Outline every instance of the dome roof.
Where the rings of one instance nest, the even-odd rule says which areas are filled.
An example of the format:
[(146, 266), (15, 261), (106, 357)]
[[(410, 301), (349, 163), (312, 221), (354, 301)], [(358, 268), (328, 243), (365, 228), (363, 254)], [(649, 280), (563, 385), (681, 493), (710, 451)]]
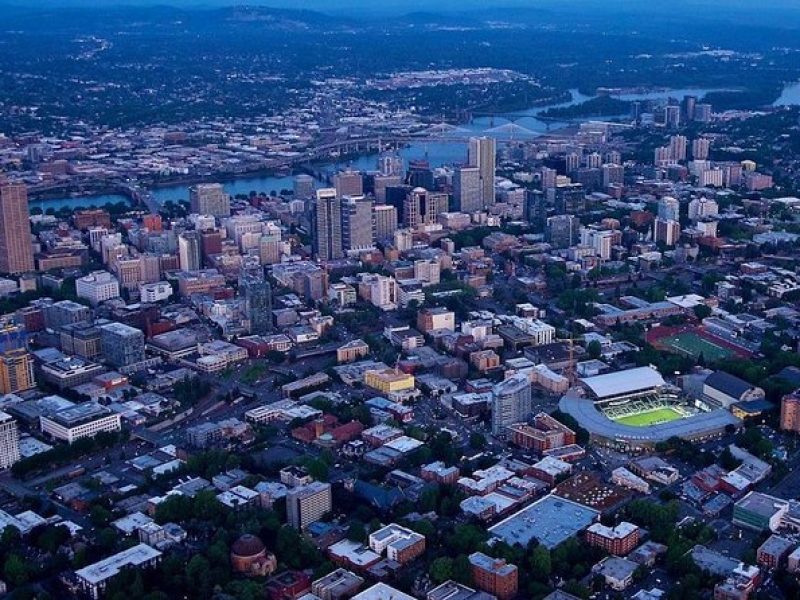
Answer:
[(243, 557), (255, 556), (265, 551), (265, 546), (261, 539), (254, 535), (248, 534), (244, 534), (234, 542), (231, 548), (231, 553)]

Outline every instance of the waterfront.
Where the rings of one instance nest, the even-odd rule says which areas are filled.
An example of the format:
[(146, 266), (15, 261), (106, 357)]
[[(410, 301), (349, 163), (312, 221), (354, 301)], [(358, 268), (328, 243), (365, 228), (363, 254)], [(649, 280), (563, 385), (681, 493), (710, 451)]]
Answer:
[[(541, 120), (538, 115), (550, 109), (580, 104), (595, 97), (582, 94), (576, 89), (572, 89), (570, 100), (492, 116), (479, 116), (455, 128), (453, 135), (462, 136), (489, 135), (503, 141), (529, 139), (569, 125), (568, 121)], [(397, 151), (406, 163), (413, 159), (426, 159), (434, 168), (446, 165), (465, 163), (467, 158), (467, 142), (429, 141), (409, 144)], [(293, 177), (258, 174), (221, 181), (225, 190), (230, 195), (246, 195), (253, 191), (260, 193), (279, 192), (284, 189), (292, 189)], [(125, 197), (114, 193), (96, 196), (59, 198), (31, 202), (31, 208), (55, 209), (67, 208), (71, 209), (130, 201)], [(693, 95), (701, 98), (714, 89), (687, 88), (683, 89), (621, 94), (613, 96), (623, 101), (646, 100), (664, 100), (671, 97), (680, 98), (686, 95)], [(347, 167), (367, 171), (375, 170), (378, 153), (372, 153), (348, 160), (324, 162), (315, 166), (316, 170), (329, 175)], [(152, 194), (157, 203), (188, 201), (190, 184), (182, 183), (154, 188)], [(800, 83), (787, 85), (781, 98), (795, 99), (790, 104), (800, 103)]]

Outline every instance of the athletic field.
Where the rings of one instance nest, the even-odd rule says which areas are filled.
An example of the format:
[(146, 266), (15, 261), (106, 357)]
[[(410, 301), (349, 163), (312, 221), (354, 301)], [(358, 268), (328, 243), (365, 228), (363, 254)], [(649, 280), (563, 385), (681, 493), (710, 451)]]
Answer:
[(665, 347), (696, 359), (702, 354), (706, 362), (713, 362), (727, 358), (733, 355), (733, 352), (706, 339), (691, 332), (683, 332), (670, 337), (660, 339), (659, 343)]
[(668, 408), (660, 408), (632, 415), (625, 416), (613, 419), (615, 422), (626, 425), (642, 427), (664, 422), (672, 421), (684, 417), (674, 409)]

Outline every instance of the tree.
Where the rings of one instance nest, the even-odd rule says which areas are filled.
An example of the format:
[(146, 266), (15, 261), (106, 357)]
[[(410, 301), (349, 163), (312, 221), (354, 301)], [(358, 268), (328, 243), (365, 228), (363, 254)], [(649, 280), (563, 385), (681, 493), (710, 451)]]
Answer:
[(602, 347), (599, 341), (593, 340), (588, 343), (587, 348), (587, 353), (590, 358), (595, 359), (599, 359), (602, 353)]
[(532, 549), (529, 558), (529, 562), (532, 574), (539, 580), (546, 582), (549, 578), (552, 571), (552, 566), (550, 552), (544, 546), (538, 545)]
[(189, 561), (185, 569), (188, 587), (193, 590), (200, 596), (209, 596), (206, 593), (210, 587), (211, 581), (209, 577), (210, 563), (204, 556), (196, 554)]
[(355, 520), (350, 523), (348, 528), (347, 535), (348, 539), (354, 541), (364, 543), (367, 539), (367, 534), (366, 529), (364, 525), (361, 521)]
[(433, 561), (429, 570), (429, 574), (434, 583), (439, 584), (452, 578), (453, 568), (453, 560), (448, 557), (439, 557)]
[(470, 435), (469, 440), (469, 444), (472, 449), (480, 451), (486, 447), (487, 441), (485, 435), (477, 431), (473, 431)]
[(698, 320), (702, 320), (712, 315), (712, 309), (704, 304), (699, 304), (693, 307), (693, 311), (695, 315)]
[(15, 586), (19, 586), (25, 584), (28, 580), (28, 572), (26, 564), (20, 556), (16, 554), (10, 554), (6, 560), (3, 568), (3, 572), (5, 579)]

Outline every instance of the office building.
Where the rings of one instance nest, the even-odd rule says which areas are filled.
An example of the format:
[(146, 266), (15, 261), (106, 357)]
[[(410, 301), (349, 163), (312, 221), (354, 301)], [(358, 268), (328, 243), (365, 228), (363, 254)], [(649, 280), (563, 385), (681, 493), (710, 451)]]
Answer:
[(568, 248), (574, 244), (579, 239), (580, 222), (578, 218), (573, 215), (558, 215), (553, 217), (549, 217), (546, 222), (545, 238), (554, 248), (559, 249)]
[(516, 566), (508, 563), (504, 560), (491, 557), (480, 552), (475, 552), (468, 557), (470, 565), (473, 583), (478, 589), (495, 596), (500, 600), (507, 600), (516, 596), (518, 591), (518, 570)]
[(89, 401), (81, 404), (77, 404), (49, 414), (40, 416), (40, 427), (42, 432), (57, 440), (63, 441), (70, 444), (82, 438), (93, 437), (99, 433), (121, 431), (121, 415), (96, 402)]
[(19, 274), (34, 270), (34, 262), (30, 228), (27, 189), (24, 184), (0, 183), (0, 272), (12, 274)]
[(239, 290), (244, 300), (246, 317), (249, 324), (249, 330), (251, 334), (262, 335), (268, 334), (272, 329), (272, 292), (270, 284), (262, 277), (244, 274), (239, 279)]
[(178, 238), (178, 252), (180, 268), (184, 272), (196, 271), (202, 268), (202, 246), (200, 234), (194, 231), (188, 231), (180, 234)]
[(603, 188), (606, 189), (613, 185), (622, 185), (624, 182), (625, 170), (622, 165), (614, 164), (606, 164), (602, 166)]
[(291, 489), (286, 496), (287, 519), (289, 524), (296, 529), (303, 530), (310, 524), (319, 520), (332, 509), (332, 496), (330, 484), (317, 481)]
[(556, 186), (552, 191), (553, 204), (557, 215), (570, 214), (580, 214), (586, 211), (586, 192), (582, 184), (578, 183), (564, 183)]
[(360, 172), (354, 171), (349, 169), (338, 173), (333, 177), (333, 182), (337, 198), (342, 198), (346, 196), (361, 196), (364, 194), (363, 183), (363, 178)]
[(404, 204), (404, 210), (405, 226), (411, 229), (422, 228), (431, 225), (436, 225), (438, 216), (441, 212), (447, 212), (449, 203), (447, 194), (429, 192), (425, 189), (419, 187), (410, 191), (406, 197)]
[(44, 318), (46, 327), (56, 329), (64, 325), (76, 323), (89, 320), (91, 316), (91, 308), (68, 299), (44, 306)]
[(482, 190), (480, 172), (479, 167), (460, 167), (455, 170), (453, 177), (453, 192), (455, 203), (455, 207), (458, 211), (470, 213), (484, 209), (482, 198)]
[(373, 207), (375, 228), (375, 237), (376, 241), (383, 242), (393, 239), (394, 233), (398, 227), (398, 215), (396, 207), (386, 204), (381, 205), (376, 205)]
[(105, 271), (96, 271), (83, 277), (78, 278), (75, 283), (77, 297), (86, 299), (94, 306), (102, 302), (112, 299), (120, 297), (120, 290), (119, 281), (112, 275)]
[(34, 377), (33, 360), (30, 354), (22, 348), (18, 348), (3, 353), (0, 357), (0, 394), (13, 394), (33, 388), (37, 384)]
[(102, 354), (106, 361), (116, 367), (124, 367), (144, 361), (145, 357), (144, 350), (144, 333), (140, 330), (121, 323), (114, 322), (100, 326), (100, 338)]
[(190, 209), (192, 213), (203, 215), (210, 215), (216, 217), (227, 217), (231, 215), (230, 206), (230, 197), (224, 191), (222, 184), (214, 183), (208, 184), (200, 184), (190, 187)]
[(492, 390), (491, 421), (493, 435), (505, 434), (508, 427), (514, 424), (526, 421), (532, 413), (531, 383), (527, 375), (518, 373), (494, 386)]
[(377, 165), (378, 170), (382, 176), (399, 176), (402, 174), (403, 166), (403, 160), (401, 156), (393, 153), (385, 153), (378, 158)]
[(300, 199), (305, 200), (314, 198), (315, 186), (314, 178), (309, 175), (303, 173), (295, 176), (293, 183), (293, 195), (295, 199)]
[(547, 218), (547, 199), (545, 193), (540, 190), (525, 190), (524, 218), (533, 228), (534, 232), (541, 233), (545, 230)]
[(11, 416), (0, 410), (0, 470), (7, 469), (20, 459), (19, 442), (19, 435), (17, 423)]
[(434, 180), (433, 171), (431, 170), (429, 162), (425, 160), (410, 160), (405, 180), (406, 184), (413, 188), (421, 187), (428, 190), (434, 190)]
[(364, 579), (353, 573), (343, 568), (339, 568), (317, 580), (312, 583), (312, 594), (322, 600), (344, 600), (355, 595), (364, 583)]
[(348, 252), (355, 252), (372, 249), (374, 245), (376, 236), (376, 224), (373, 218), (373, 201), (363, 196), (344, 196), (341, 200), (341, 223), (343, 251)]
[(312, 212), (312, 230), (314, 254), (321, 261), (337, 260), (343, 257), (342, 233), (341, 224), (341, 204), (337, 197), (337, 189), (329, 188), (318, 189)]
[(707, 103), (697, 103), (695, 109), (694, 120), (701, 123), (709, 123), (712, 119), (712, 106)]
[(495, 191), (496, 147), (496, 139), (489, 137), (477, 137), (469, 139), (468, 158), (469, 166), (477, 168), (479, 172), (481, 195), (481, 203), (483, 208), (494, 205), (495, 201)]

